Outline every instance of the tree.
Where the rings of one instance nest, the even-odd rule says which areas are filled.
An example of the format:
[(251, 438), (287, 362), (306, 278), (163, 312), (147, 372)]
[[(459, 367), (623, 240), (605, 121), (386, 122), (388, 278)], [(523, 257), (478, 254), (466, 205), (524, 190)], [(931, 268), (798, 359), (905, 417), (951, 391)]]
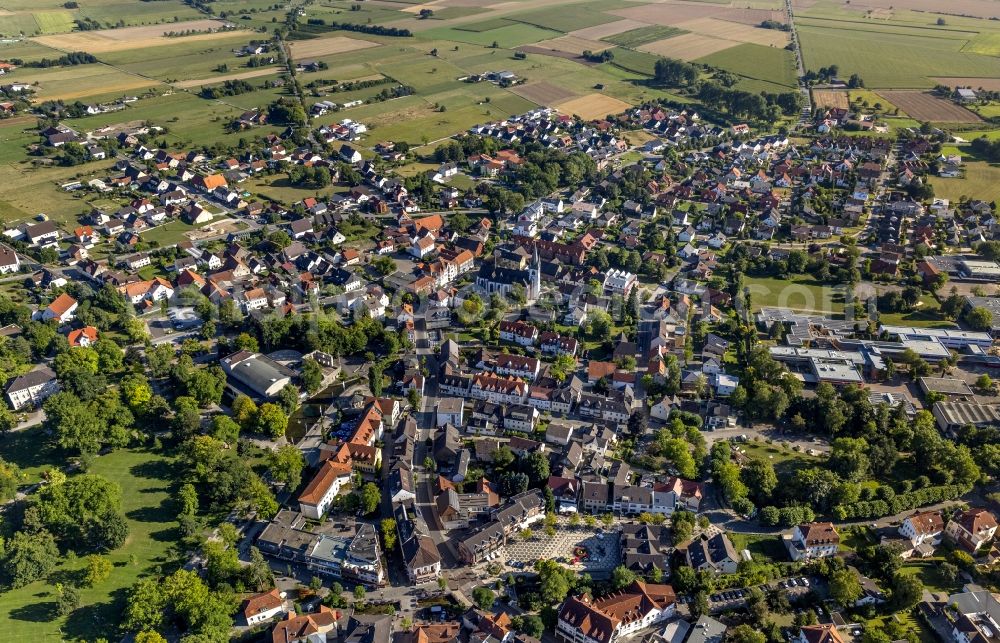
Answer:
[(295, 445), (286, 445), (268, 453), (268, 463), (272, 477), (276, 481), (285, 484), (288, 489), (295, 489), (301, 481), (301, 474), (305, 465), (305, 461), (301, 451)]
[(917, 604), (921, 599), (924, 587), (923, 584), (917, 576), (904, 574), (896, 574), (891, 583), (891, 603), (897, 611), (905, 610), (911, 608)]
[(982, 391), (991, 392), (992, 394), (994, 387), (994, 383), (992, 379), (989, 375), (984, 373), (978, 377), (975, 383), (976, 388)]
[(256, 591), (264, 591), (274, 585), (274, 577), (273, 572), (266, 558), (261, 553), (257, 547), (251, 547), (250, 554), (250, 563), (243, 571), (244, 577), (248, 587)]
[(234, 418), (244, 430), (253, 429), (257, 418), (258, 408), (256, 404), (251, 398), (243, 394), (239, 394), (234, 400), (232, 406), (232, 413)]
[(107, 558), (96, 554), (93, 554), (86, 557), (86, 568), (85, 585), (92, 587), (105, 580), (110, 576), (112, 569), (112, 564)]
[(121, 547), (128, 535), (128, 526), (122, 511), (122, 489), (117, 485), (96, 474), (83, 474), (70, 478), (58, 485), (48, 485), (42, 488), (26, 511), (25, 522), (49, 529), (66, 547), (73, 549), (107, 551)]
[(620, 590), (632, 584), (637, 578), (636, 574), (628, 568), (622, 565), (618, 565), (613, 571), (612, 576), (612, 585), (615, 590)]
[(504, 444), (493, 451), (492, 458), (494, 467), (501, 470), (506, 470), (514, 461), (515, 457), (508, 445)]
[(761, 499), (769, 498), (779, 483), (772, 462), (761, 458), (753, 458), (741, 472), (741, 477), (746, 487), (750, 490), (754, 498)]
[(291, 384), (287, 384), (280, 390), (277, 398), (278, 404), (284, 411), (288, 415), (293, 414), (298, 407), (299, 403), (299, 392), (298, 388)]
[(710, 609), (710, 605), (708, 595), (704, 590), (696, 592), (694, 599), (690, 604), (689, 607), (691, 615), (698, 617), (709, 613)]
[(239, 437), (240, 429), (240, 425), (230, 417), (225, 415), (217, 415), (212, 417), (212, 424), (211, 435), (220, 441), (231, 445), (235, 445)]
[(742, 624), (734, 628), (727, 629), (724, 639), (725, 643), (766, 643), (766, 638), (764, 634), (758, 631), (748, 624)]
[(145, 409), (152, 399), (153, 395), (152, 387), (144, 376), (140, 375), (130, 375), (123, 378), (120, 385), (123, 401), (134, 413), (142, 414)]
[(30, 534), (18, 531), (6, 544), (3, 561), (1, 566), (5, 583), (14, 589), (22, 587), (48, 575), (60, 557), (53, 535), (49, 531), (42, 530)]
[(565, 381), (570, 374), (575, 370), (576, 364), (572, 356), (565, 354), (561, 354), (556, 357), (550, 369), (551, 376), (559, 382)]
[(386, 518), (381, 521), (380, 526), (382, 533), (386, 551), (391, 551), (395, 546), (397, 539), (397, 528), (396, 521), (392, 518)]
[(305, 358), (302, 363), (302, 380), (307, 392), (312, 395), (319, 391), (323, 381), (323, 373), (322, 368), (316, 360), (312, 358)]
[(541, 637), (544, 630), (544, 624), (542, 620), (539, 616), (531, 614), (526, 614), (513, 617), (511, 623), (512, 627), (517, 631), (526, 635), (537, 638)]
[(137, 634), (134, 639), (134, 643), (167, 643), (167, 640), (161, 635), (154, 631), (147, 630)]
[(976, 306), (967, 312), (964, 319), (971, 328), (977, 331), (987, 331), (991, 328), (993, 320), (992, 312), (987, 308), (980, 306)]
[(354, 598), (358, 601), (364, 601), (366, 597), (366, 592), (365, 587), (361, 585), (356, 585), (353, 591)]
[(57, 604), (56, 613), (60, 616), (66, 616), (78, 608), (80, 604), (80, 598), (78, 590), (72, 586), (59, 584), (57, 586)]
[(360, 498), (361, 504), (360, 506), (362, 513), (366, 515), (374, 513), (377, 508), (381, 498), (381, 494), (379, 489), (374, 483), (368, 482), (360, 489)]
[(288, 417), (279, 405), (271, 403), (264, 403), (259, 408), (256, 419), (256, 423), (258, 431), (275, 439), (278, 439), (284, 436), (287, 429), (288, 421)]
[(492, 611), (492, 607), (496, 599), (496, 595), (490, 588), (483, 586), (475, 588), (472, 593), (473, 600), (479, 608), (485, 611)]
[(856, 573), (849, 569), (842, 569), (833, 573), (829, 580), (830, 596), (839, 604), (845, 608), (851, 607), (860, 598), (862, 591), (862, 587), (859, 579)]
[(231, 615), (237, 608), (236, 596), (230, 591), (211, 592), (196, 572), (181, 569), (164, 578), (151, 577), (140, 580), (128, 590), (122, 626), (129, 631), (156, 631), (175, 623), (185, 632), (188, 639), (201, 641), (226, 640), (231, 623)]
[(194, 486), (189, 483), (185, 483), (180, 488), (178, 496), (178, 500), (180, 507), (179, 514), (192, 516), (197, 512), (199, 504), (198, 499), (197, 492)]

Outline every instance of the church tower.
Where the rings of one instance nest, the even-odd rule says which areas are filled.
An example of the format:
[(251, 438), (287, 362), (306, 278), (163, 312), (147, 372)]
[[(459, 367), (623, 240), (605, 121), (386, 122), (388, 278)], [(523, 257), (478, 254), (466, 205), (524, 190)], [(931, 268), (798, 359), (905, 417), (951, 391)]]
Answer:
[(527, 294), (527, 299), (533, 302), (540, 296), (541, 288), (541, 264), (538, 253), (537, 244), (534, 245), (533, 260), (529, 269), (530, 283)]

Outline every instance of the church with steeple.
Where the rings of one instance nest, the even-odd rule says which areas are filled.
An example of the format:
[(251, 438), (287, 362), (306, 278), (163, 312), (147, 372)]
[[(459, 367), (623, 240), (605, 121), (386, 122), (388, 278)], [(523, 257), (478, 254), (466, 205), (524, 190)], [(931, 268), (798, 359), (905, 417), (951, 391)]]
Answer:
[(530, 264), (526, 264), (524, 256), (504, 257), (496, 254), (482, 263), (476, 278), (476, 287), (487, 296), (497, 293), (506, 298), (516, 286), (523, 286), (527, 303), (533, 303), (539, 296), (541, 292), (541, 262), (536, 248), (533, 253)]

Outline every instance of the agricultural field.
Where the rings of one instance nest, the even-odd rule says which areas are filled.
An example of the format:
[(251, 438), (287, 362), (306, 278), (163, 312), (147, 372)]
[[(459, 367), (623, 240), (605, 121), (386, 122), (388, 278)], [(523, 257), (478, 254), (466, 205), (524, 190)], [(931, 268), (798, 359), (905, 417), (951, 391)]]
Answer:
[(557, 109), (561, 112), (567, 114), (575, 114), (586, 120), (603, 118), (610, 114), (616, 114), (627, 110), (631, 105), (614, 97), (593, 93), (558, 104)]
[(0, 36), (36, 36), (50, 34), (68, 33), (76, 28), (76, 21), (81, 20), (108, 28), (118, 26), (148, 25), (195, 19), (203, 16), (197, 10), (184, 4), (181, 0), (159, 0), (155, 2), (135, 2), (131, 0), (88, 0), (80, 3), (80, 7), (68, 8), (65, 3), (48, 0), (39, 0), (35, 2), (24, 0), (11, 0), (3, 3), (4, 14), (0, 19)]
[(604, 37), (601, 39), (613, 44), (629, 48), (638, 48), (639, 46), (662, 40), (687, 33), (685, 30), (668, 26), (652, 25), (629, 30)]
[(141, 49), (170, 44), (214, 41), (232, 36), (233, 32), (200, 33), (184, 36), (170, 37), (167, 33), (191, 30), (200, 31), (219, 28), (221, 23), (217, 20), (203, 19), (158, 26), (133, 27), (96, 31), (87, 31), (38, 37), (34, 40), (43, 45), (64, 51), (82, 51), (95, 54), (134, 49)]
[(911, 91), (883, 91), (879, 94), (913, 118), (920, 121), (964, 123), (978, 123), (982, 120), (975, 114), (949, 100), (936, 97), (928, 93)]
[(812, 101), (817, 109), (847, 109), (849, 106), (849, 97), (846, 90), (832, 89), (811, 89)]
[[(863, 78), (867, 87), (879, 89), (910, 89), (929, 88), (943, 79), (996, 78), (996, 56), (1000, 51), (1000, 26), (995, 21), (971, 17), (984, 14), (978, 9), (962, 16), (948, 15), (939, 25), (936, 18), (922, 11), (923, 0), (914, 0), (904, 3), (905, 9), (899, 8), (900, 3), (864, 2), (864, 8), (825, 1), (818, 2), (796, 11), (796, 25), (807, 69), (816, 69), (833, 64), (838, 65), (843, 78), (856, 73)], [(981, 6), (991, 4), (994, 8), (988, 16), (996, 15), (996, 4), (983, 2)], [(949, 3), (949, 14), (960, 12)], [(969, 0), (974, 4), (980, 0)]]
[(796, 88), (797, 82), (794, 53), (782, 48), (769, 47), (753, 44), (742, 44), (699, 59), (696, 62), (718, 67), (752, 80), (762, 81), (777, 86), (773, 91), (781, 91)]

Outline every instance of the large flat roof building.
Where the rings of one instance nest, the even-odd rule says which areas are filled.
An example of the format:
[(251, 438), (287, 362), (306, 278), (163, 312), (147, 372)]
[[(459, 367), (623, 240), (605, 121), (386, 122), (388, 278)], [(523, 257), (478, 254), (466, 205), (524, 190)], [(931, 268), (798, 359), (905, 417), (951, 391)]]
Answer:
[(240, 351), (221, 360), (221, 365), (224, 371), (236, 384), (239, 388), (259, 398), (269, 399), (276, 397), (282, 388), (291, 382), (294, 372), (264, 355), (247, 351)]

